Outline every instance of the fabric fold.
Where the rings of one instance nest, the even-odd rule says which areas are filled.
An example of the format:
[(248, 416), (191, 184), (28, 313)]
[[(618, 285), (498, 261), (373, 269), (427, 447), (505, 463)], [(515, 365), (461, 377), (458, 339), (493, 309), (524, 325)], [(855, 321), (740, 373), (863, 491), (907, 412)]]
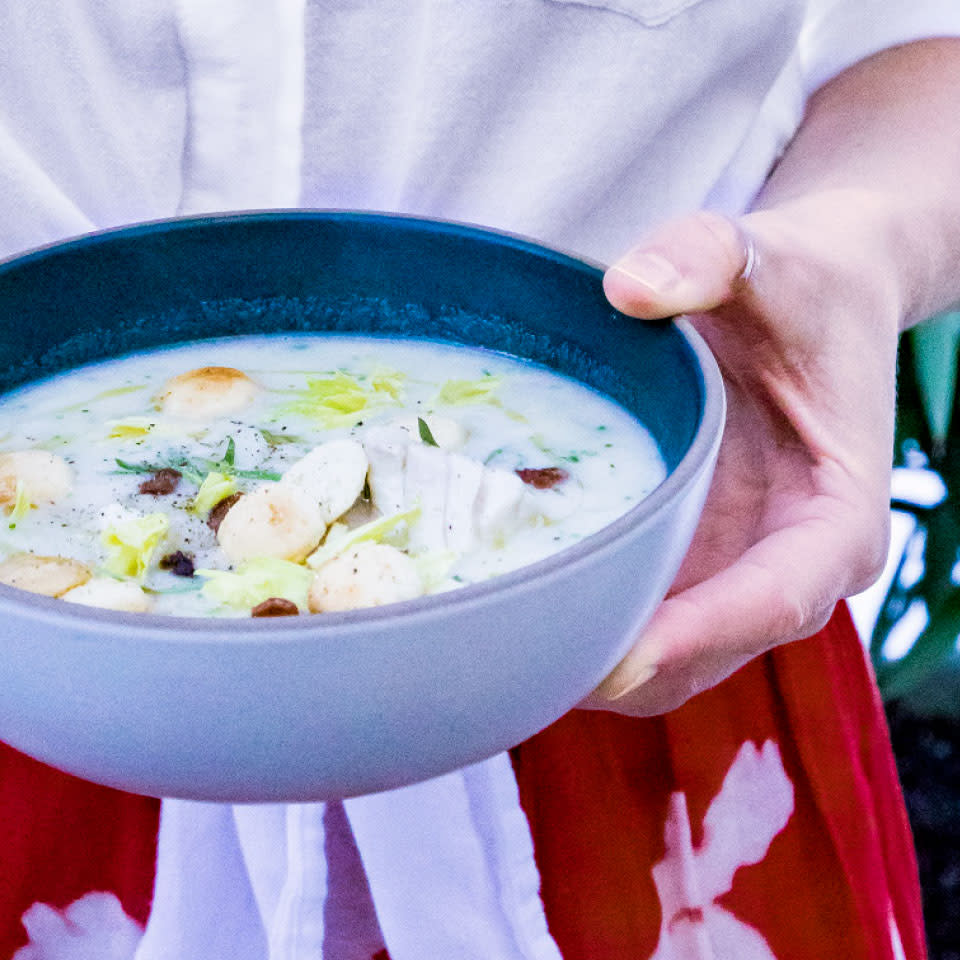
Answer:
[(158, 843), (157, 865), (153, 904), (147, 928), (135, 955), (138, 960), (266, 960), (266, 942), (247, 867), (229, 806), (171, 799), (164, 801), (161, 812)]
[(502, 755), (417, 785), (337, 803), (232, 806), (173, 800), (163, 802), (154, 908), (135, 960), (368, 960), (386, 947), (392, 960), (422, 960), (425, 956), (457, 960), (560, 960), (539, 896), (540, 877), (534, 861), (533, 843), (508, 755)]
[(508, 756), (502, 753), (482, 763), (420, 784), (380, 794), (350, 799), (344, 804), (367, 874), (380, 925), (392, 960), (421, 960), (424, 956), (467, 960), (560, 960), (560, 955), (547, 930), (546, 919), (537, 894), (539, 879), (533, 860), (533, 848)]
[(254, 0), (177, 0), (176, 7), (181, 42), (187, 64), (188, 124), (180, 214), (228, 210), (295, 206), (299, 202), (304, 92), (304, 0), (276, 0), (271, 4)]

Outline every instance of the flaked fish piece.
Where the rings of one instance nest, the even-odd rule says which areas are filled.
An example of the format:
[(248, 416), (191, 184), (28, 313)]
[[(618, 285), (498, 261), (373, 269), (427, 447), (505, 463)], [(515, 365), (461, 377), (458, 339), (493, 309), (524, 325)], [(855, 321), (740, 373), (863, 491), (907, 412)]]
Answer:
[(457, 453), (445, 453), (447, 462), (444, 510), (444, 538), (446, 548), (457, 553), (466, 553), (475, 547), (478, 537), (476, 518), (476, 506), (478, 497), (487, 469), (478, 461)]
[(529, 512), (525, 507), (525, 486), (519, 477), (508, 471), (485, 466), (477, 460), (414, 440), (410, 432), (394, 425), (369, 428), (362, 437), (370, 463), (369, 481), (373, 505), (385, 515), (420, 507), (420, 518), (410, 531), (410, 552), (450, 550), (460, 553), (467, 552), (479, 542), (496, 543), (527, 518)]
[(411, 437), (408, 431), (395, 426), (374, 426), (363, 432), (362, 444), (368, 460), (368, 481), (373, 504), (383, 515), (390, 515), (407, 509), (405, 494), (405, 473), (407, 450), (411, 445)]
[(446, 509), (449, 463), (450, 455), (438, 448), (412, 442), (407, 449), (404, 473), (404, 509), (420, 508), (420, 518), (410, 531), (409, 547), (412, 553), (447, 549)]
[(485, 467), (474, 507), (474, 524), (477, 537), (487, 543), (497, 544), (513, 529), (520, 525), (528, 515), (525, 484), (514, 472)]

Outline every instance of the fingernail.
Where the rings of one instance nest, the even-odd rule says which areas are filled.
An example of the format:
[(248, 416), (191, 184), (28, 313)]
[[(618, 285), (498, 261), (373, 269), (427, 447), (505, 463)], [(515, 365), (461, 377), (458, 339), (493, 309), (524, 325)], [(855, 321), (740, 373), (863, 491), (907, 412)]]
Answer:
[(671, 262), (656, 253), (645, 253), (624, 258), (614, 264), (610, 268), (645, 286), (656, 294), (667, 293), (680, 279), (680, 274)]
[(619, 700), (646, 683), (656, 675), (657, 671), (656, 665), (650, 663), (637, 666), (631, 665), (629, 671), (616, 669), (597, 687), (597, 693), (611, 702)]

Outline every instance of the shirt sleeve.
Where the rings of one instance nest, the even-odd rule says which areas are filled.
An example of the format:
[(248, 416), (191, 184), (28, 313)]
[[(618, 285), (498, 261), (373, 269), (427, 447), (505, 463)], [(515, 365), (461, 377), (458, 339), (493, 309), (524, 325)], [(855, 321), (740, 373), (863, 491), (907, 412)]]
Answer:
[(851, 65), (881, 50), (908, 42), (935, 37), (960, 36), (960, 2), (956, 0), (810, 0), (807, 16), (799, 40), (799, 53), (807, 96)]

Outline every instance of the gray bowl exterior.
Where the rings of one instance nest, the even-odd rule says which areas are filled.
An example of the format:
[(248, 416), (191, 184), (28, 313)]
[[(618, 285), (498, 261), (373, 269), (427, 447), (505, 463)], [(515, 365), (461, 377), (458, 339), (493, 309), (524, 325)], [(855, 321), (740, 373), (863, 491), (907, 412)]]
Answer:
[(688, 491), (650, 521), (573, 562), (495, 590), (392, 611), (388, 620), (326, 624), (322, 638), (308, 624), (269, 633), (244, 620), (219, 633), (176, 631), (151, 623), (136, 628), (90, 617), (67, 620), (47, 610), (7, 607), (0, 643), (5, 676), (0, 725), (5, 740), (29, 754), (87, 778), (142, 793), (233, 801), (283, 801), (327, 799), (386, 789), (453, 769), (510, 747), (553, 721), (592, 689), (624, 654), (637, 627), (647, 618), (668, 587), (691, 535), (710, 473), (705, 467)]
[[(0, 739), (41, 760), (88, 779), (144, 794), (236, 802), (320, 800), (382, 790), (424, 779), (489, 756), (534, 734), (575, 705), (622, 657), (669, 587), (692, 537), (709, 485), (723, 421), (722, 389), (712, 358), (689, 326), (672, 332), (700, 384), (693, 415), (674, 400), (676, 422), (693, 419), (693, 427), (677, 444), (669, 478), (643, 503), (599, 533), (556, 556), (486, 583), (372, 611), (266, 621), (215, 621), (128, 615), (88, 610), (0, 586), (0, 658), (3, 664)], [(43, 353), (33, 345), (24, 378), (119, 350), (91, 336), (70, 348)], [(413, 222), (415, 238), (445, 230), (469, 249), (475, 240), (539, 255), (532, 245), (464, 228)], [(232, 223), (285, 225), (283, 214), (216, 220), (229, 235)], [(108, 245), (70, 248), (96, 264), (113, 254)], [(374, 225), (391, 235), (411, 222), (380, 217)], [(126, 257), (138, 253), (137, 232), (119, 233)], [(184, 338), (173, 320), (166, 320), (173, 333), (153, 333), (153, 343)], [(552, 253), (552, 271), (570, 271), (569, 262)], [(189, 236), (191, 224), (180, 221), (170, 228)], [(171, 243), (166, 225), (154, 225), (155, 234)], [(41, 267), (56, 249), (32, 255)], [(498, 329), (513, 321), (494, 309)], [(0, 309), (9, 304), (0, 275)], [(7, 270), (19, 283), (19, 262)], [(587, 267), (596, 285), (600, 273)]]

